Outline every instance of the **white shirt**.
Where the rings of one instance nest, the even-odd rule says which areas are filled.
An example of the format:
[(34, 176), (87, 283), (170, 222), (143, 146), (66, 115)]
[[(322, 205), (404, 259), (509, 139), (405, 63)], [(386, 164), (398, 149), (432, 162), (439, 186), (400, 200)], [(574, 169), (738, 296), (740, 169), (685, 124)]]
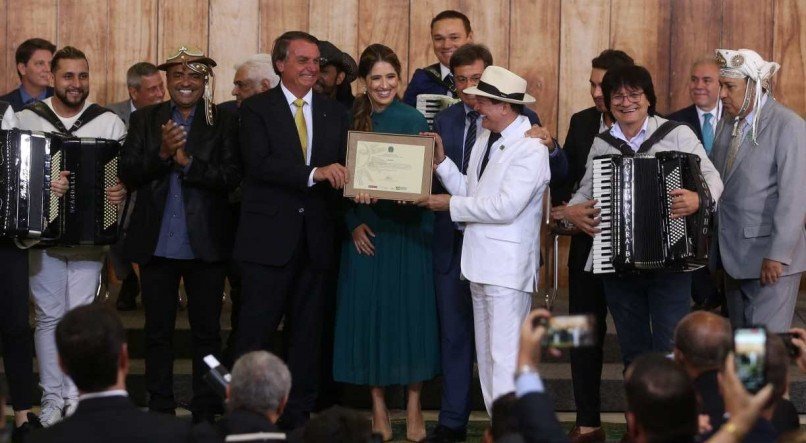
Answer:
[(704, 115), (709, 114), (712, 116), (711, 119), (712, 132), (715, 134), (717, 123), (721, 117), (722, 109), (721, 100), (718, 100), (716, 106), (712, 109), (708, 111), (705, 111), (696, 106), (695, 107), (698, 117), (700, 125), (700, 129), (704, 127), (705, 120)]
[(620, 128), (620, 125), (617, 121), (610, 129), (610, 133), (611, 135), (628, 143), (628, 144), (633, 150), (637, 152), (641, 144), (646, 140), (647, 134), (648, 116), (644, 121), (641, 129), (633, 138), (629, 139), (627, 137)]
[[(442, 79), (445, 80), (447, 76), (452, 75), (450, 68), (447, 67), (441, 63), (439, 63), (440, 70), (440, 74)], [(454, 94), (449, 90), (445, 93), (450, 97), (454, 97)]]
[[(302, 99), (305, 102), (302, 108), (306, 125), (308, 145), (304, 147), (306, 152), (305, 159), (306, 165), (310, 165), (311, 153), (311, 146), (313, 139), (312, 106), (312, 101), (313, 93), (310, 89)], [(289, 107), (292, 117), (295, 116), (298, 109), (294, 102), (298, 98), (286, 88), (281, 80), (280, 85), (281, 89), (289, 105)], [(313, 178), (316, 168), (314, 167), (309, 175), (308, 184), (309, 187), (313, 186), (314, 182)]]
[[(115, 114), (110, 111), (100, 115), (83, 125), (72, 134), (77, 137), (89, 137), (123, 141), (126, 135), (126, 127), (122, 120)], [(52, 124), (38, 115), (33, 111), (25, 109), (16, 114), (19, 121), (19, 129), (42, 131), (50, 133), (59, 131)], [(82, 109), (75, 115), (71, 117), (64, 117), (60, 116), (53, 107), (52, 103), (53, 97), (42, 100), (59, 118), (66, 128), (70, 129), (78, 118), (91, 104), (89, 101), (86, 101)]]
[(131, 99), (129, 100), (130, 106), (130, 111), (132, 112), (136, 111), (137, 108), (134, 105), (132, 100)]
[(12, 107), (9, 105), (2, 116), (0, 125), (0, 129), (5, 130), (9, 130), (18, 126), (19, 123), (17, 118), (13, 111)]

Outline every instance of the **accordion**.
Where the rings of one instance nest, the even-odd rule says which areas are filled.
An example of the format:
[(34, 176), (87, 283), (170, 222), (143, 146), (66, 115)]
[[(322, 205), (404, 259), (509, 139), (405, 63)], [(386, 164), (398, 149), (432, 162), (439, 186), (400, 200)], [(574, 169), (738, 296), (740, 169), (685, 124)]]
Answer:
[(460, 101), (458, 98), (452, 98), (446, 95), (432, 94), (420, 94), (417, 96), (416, 109), (424, 115), (429, 125), (429, 129), (433, 130), (434, 116), (440, 111)]
[(82, 138), (53, 136), (58, 137), (63, 157), (63, 170), (70, 171), (69, 181), (70, 187), (64, 198), (63, 231), (58, 241), (59, 245), (106, 245), (115, 243), (117, 239), (118, 214), (116, 206), (108, 202), (105, 192), (106, 188), (113, 186), (117, 183), (117, 174), (118, 156), (121, 146), (117, 141), (97, 138)]
[(61, 234), (59, 220), (61, 205), (59, 200), (50, 190), (50, 182), (58, 179), (62, 163), (62, 153), (57, 145), (53, 144), (50, 136), (40, 132), (13, 129), (8, 131), (0, 131), (0, 236), (12, 238), (27, 239), (54, 240)]
[[(597, 202), (595, 207), (601, 210), (600, 232), (594, 236), (592, 250), (593, 274), (621, 273), (639, 271), (688, 271), (697, 269), (707, 264), (707, 245), (710, 232), (712, 204), (709, 190), (700, 170), (699, 159), (696, 155), (674, 151), (653, 154), (639, 154), (634, 156), (608, 155), (595, 157), (592, 162), (593, 197)], [(697, 192), (701, 202), (698, 212), (684, 218), (671, 218), (671, 191), (682, 188)]]

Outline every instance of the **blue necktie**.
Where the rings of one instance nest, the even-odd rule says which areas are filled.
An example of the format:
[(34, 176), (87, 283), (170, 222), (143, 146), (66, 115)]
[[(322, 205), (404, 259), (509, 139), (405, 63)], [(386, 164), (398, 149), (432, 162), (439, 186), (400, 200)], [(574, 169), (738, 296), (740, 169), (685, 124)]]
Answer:
[(484, 171), (485, 170), (489, 160), (491, 146), (499, 139), (502, 137), (500, 133), (491, 132), (489, 137), (483, 159), (482, 160), (479, 173), (479, 180), (482, 176)]
[(703, 115), (704, 121), (702, 129), (703, 143), (704, 148), (707, 154), (710, 154), (714, 138), (714, 132), (713, 127), (711, 122), (712, 114), (708, 113)]
[(473, 145), (475, 145), (477, 129), (477, 120), (479, 116), (479, 113), (475, 111), (469, 111), (466, 116), (469, 125), (468, 128), (464, 143), (462, 173), (466, 174), (470, 159)]

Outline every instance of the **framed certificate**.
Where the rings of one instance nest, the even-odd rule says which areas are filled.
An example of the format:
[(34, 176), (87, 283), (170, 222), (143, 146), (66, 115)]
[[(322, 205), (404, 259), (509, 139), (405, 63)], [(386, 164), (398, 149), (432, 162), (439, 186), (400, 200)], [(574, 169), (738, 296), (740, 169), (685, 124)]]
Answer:
[(344, 187), (344, 197), (354, 197), (360, 192), (367, 193), (372, 197), (381, 199), (411, 201), (430, 195), (433, 173), (434, 138), (427, 136), (403, 135), (355, 131), (349, 131), (346, 166), (350, 175), (349, 183)]

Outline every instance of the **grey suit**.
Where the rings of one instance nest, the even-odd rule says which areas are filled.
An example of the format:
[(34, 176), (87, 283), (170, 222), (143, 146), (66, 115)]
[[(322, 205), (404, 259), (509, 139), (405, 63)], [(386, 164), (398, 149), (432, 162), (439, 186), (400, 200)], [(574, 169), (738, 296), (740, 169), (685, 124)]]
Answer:
[[(761, 109), (757, 130), (757, 145), (752, 141), (751, 130), (748, 125), (731, 170), (726, 170), (733, 120), (723, 119), (718, 126), (713, 147), (712, 158), (723, 179), (725, 187), (718, 205), (717, 243), (721, 261), (727, 275), (726, 290), (733, 327), (755, 324), (765, 324), (771, 331), (778, 332), (788, 329), (792, 320), (801, 273), (806, 269), (806, 191), (806, 124), (801, 117), (769, 97)], [(760, 286), (760, 270), (764, 258), (784, 263), (782, 277), (774, 285)]]
[(128, 129), (130, 114), (131, 116), (131, 101), (132, 100), (128, 99), (123, 101), (110, 104), (109, 103), (106, 107), (112, 111), (122, 119)]

